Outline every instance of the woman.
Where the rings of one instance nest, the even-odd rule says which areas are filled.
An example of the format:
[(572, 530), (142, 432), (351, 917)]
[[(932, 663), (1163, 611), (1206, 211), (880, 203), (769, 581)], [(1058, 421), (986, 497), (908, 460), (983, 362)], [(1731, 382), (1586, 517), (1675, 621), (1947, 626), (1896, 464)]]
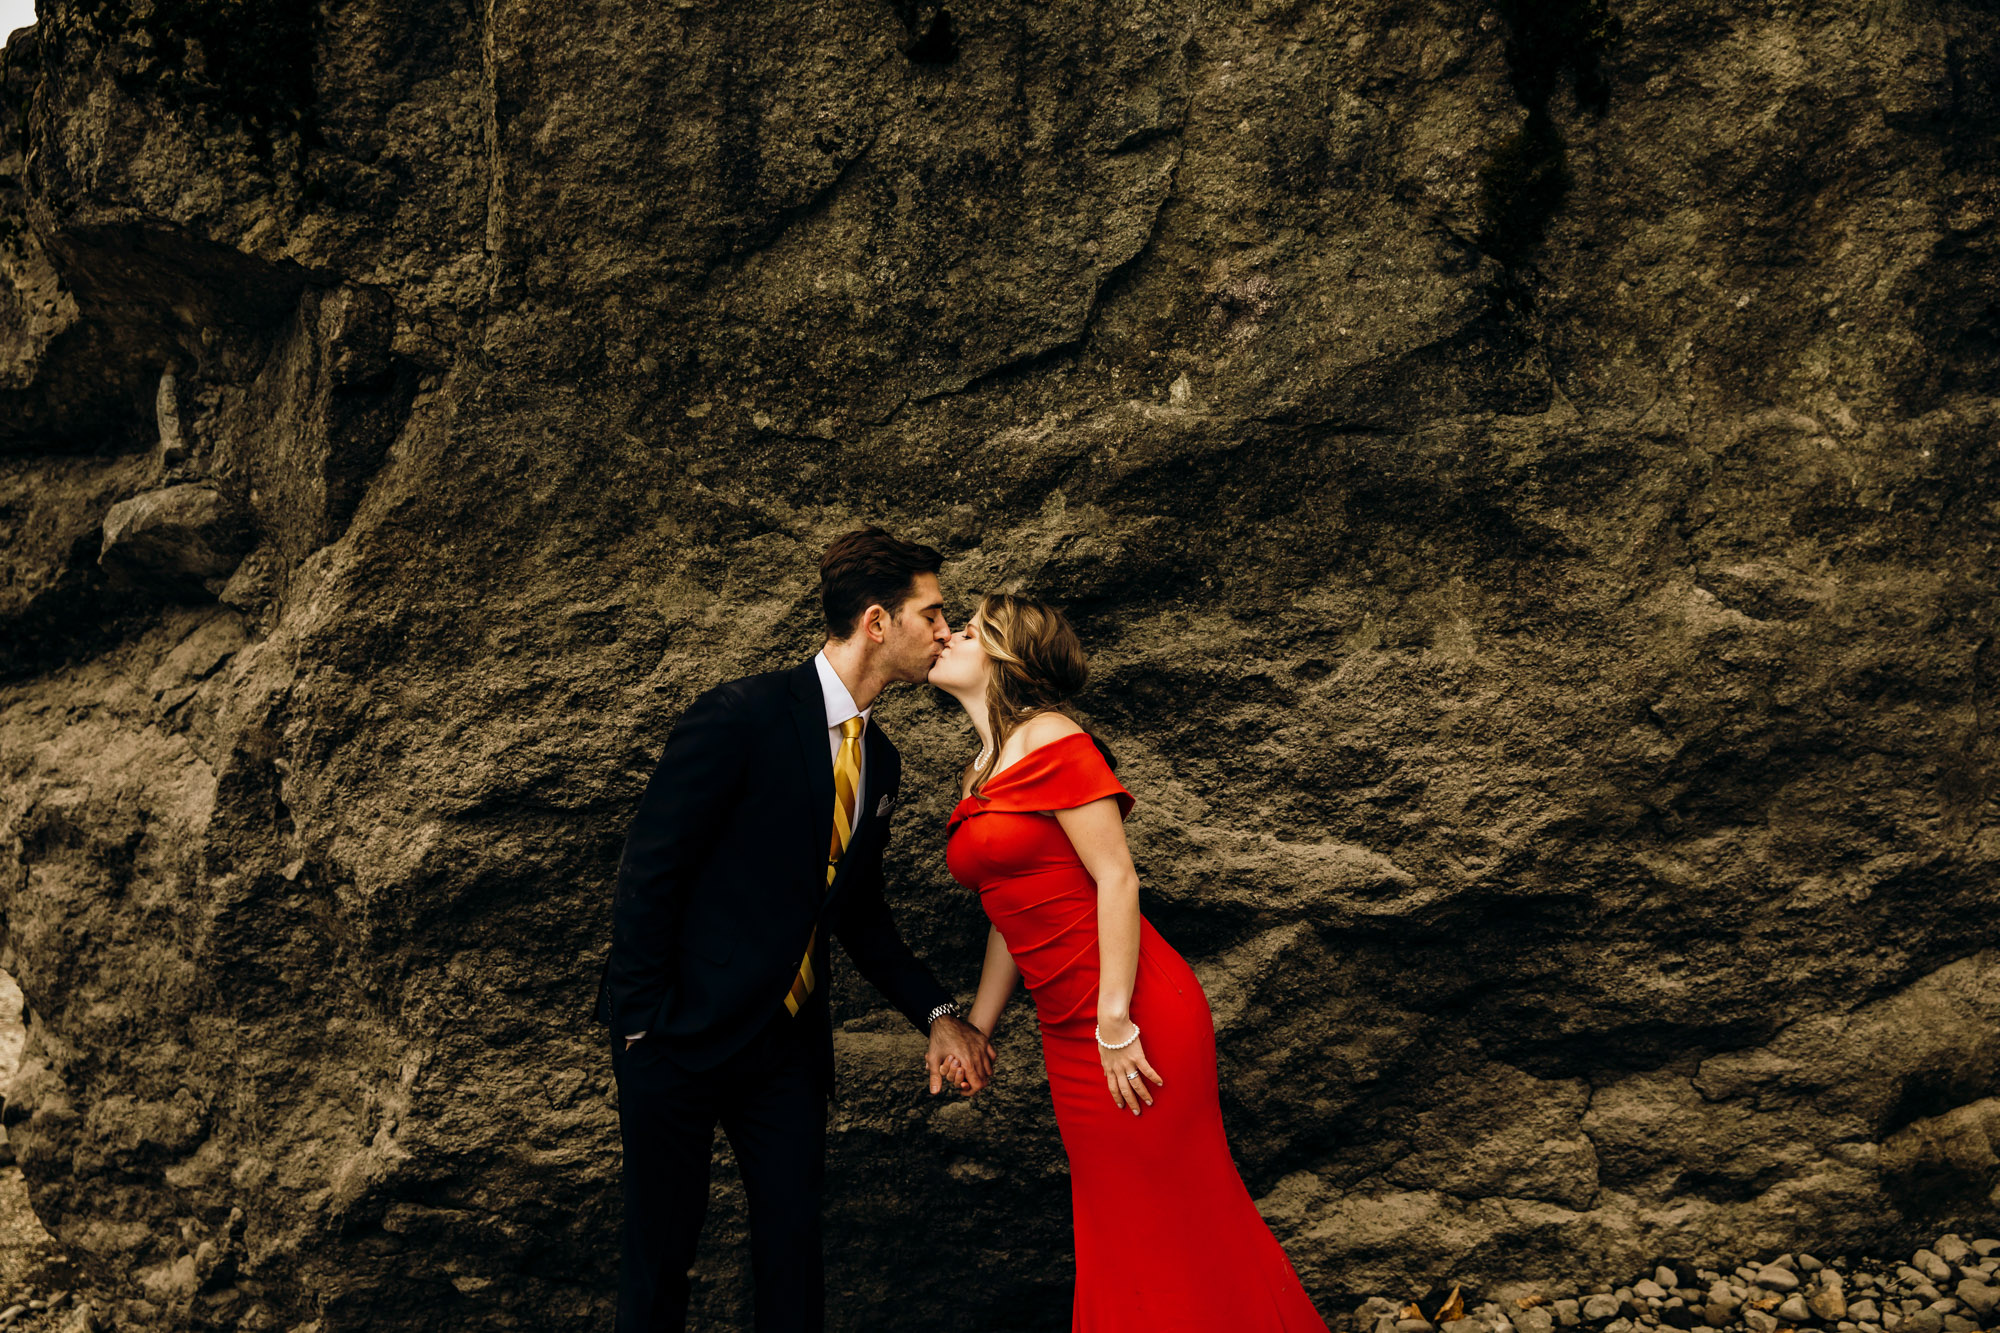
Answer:
[(933, 666), (928, 680), (964, 706), (983, 746), (962, 777), (961, 800), (948, 821), (947, 864), (954, 878), (976, 891), (993, 926), (970, 1021), (990, 1036), (1018, 980), (1025, 978), (1035, 1003), (1057, 1120), (1071, 1167), (1076, 1266), (1074, 1333), (1293, 1333), (1326, 1330), (1290, 1264), (1256, 1209), (1231, 1159), (1220, 1114), (1212, 1016), (1194, 972), (1139, 913), (1137, 879), (1121, 825), (1134, 803), (1094, 740), (1061, 707), (1087, 679), (1080, 641), (1057, 610), (1030, 597), (990, 594)]

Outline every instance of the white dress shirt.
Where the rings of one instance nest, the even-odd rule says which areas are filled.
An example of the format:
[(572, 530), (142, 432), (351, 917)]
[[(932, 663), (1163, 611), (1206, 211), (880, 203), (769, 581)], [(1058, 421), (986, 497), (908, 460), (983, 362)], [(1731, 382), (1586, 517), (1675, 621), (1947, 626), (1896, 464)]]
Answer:
[(814, 659), (821, 686), (828, 730), (830, 757), (836, 764), (841, 743), (840, 725), (848, 719), (859, 716), (864, 722), (862, 753), (856, 783), (857, 817), (855, 823), (856, 830), (869, 813), (862, 806), (862, 795), (865, 791), (865, 740), (866, 728), (872, 708), (863, 710), (856, 707), (850, 693), (822, 651)]

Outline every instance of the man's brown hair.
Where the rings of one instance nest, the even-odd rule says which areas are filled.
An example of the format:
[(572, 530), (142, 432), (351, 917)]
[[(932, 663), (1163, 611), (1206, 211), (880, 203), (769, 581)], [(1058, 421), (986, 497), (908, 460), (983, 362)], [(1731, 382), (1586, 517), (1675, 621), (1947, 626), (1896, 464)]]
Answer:
[(863, 612), (870, 606), (880, 604), (893, 618), (910, 596), (916, 576), (922, 573), (938, 574), (942, 564), (942, 554), (929, 546), (899, 541), (880, 528), (871, 526), (842, 536), (827, 549), (820, 562), (820, 597), (828, 633), (833, 639), (844, 640), (852, 635)]

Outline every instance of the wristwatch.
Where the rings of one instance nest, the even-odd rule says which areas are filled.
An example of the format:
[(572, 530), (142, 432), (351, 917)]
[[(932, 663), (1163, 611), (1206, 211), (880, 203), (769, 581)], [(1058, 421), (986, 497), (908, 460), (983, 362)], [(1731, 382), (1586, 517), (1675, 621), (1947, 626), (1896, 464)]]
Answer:
[(948, 1001), (933, 1008), (927, 1015), (926, 1024), (927, 1031), (940, 1017), (949, 1016), (964, 1021), (964, 1012), (956, 1002)]

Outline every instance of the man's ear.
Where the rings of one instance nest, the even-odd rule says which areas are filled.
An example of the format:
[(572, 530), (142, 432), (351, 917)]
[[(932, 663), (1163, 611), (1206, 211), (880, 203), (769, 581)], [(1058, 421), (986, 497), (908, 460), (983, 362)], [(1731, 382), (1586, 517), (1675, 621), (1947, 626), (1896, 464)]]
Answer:
[(885, 608), (878, 604), (872, 604), (863, 611), (859, 626), (871, 642), (879, 644), (885, 641), (889, 615)]

